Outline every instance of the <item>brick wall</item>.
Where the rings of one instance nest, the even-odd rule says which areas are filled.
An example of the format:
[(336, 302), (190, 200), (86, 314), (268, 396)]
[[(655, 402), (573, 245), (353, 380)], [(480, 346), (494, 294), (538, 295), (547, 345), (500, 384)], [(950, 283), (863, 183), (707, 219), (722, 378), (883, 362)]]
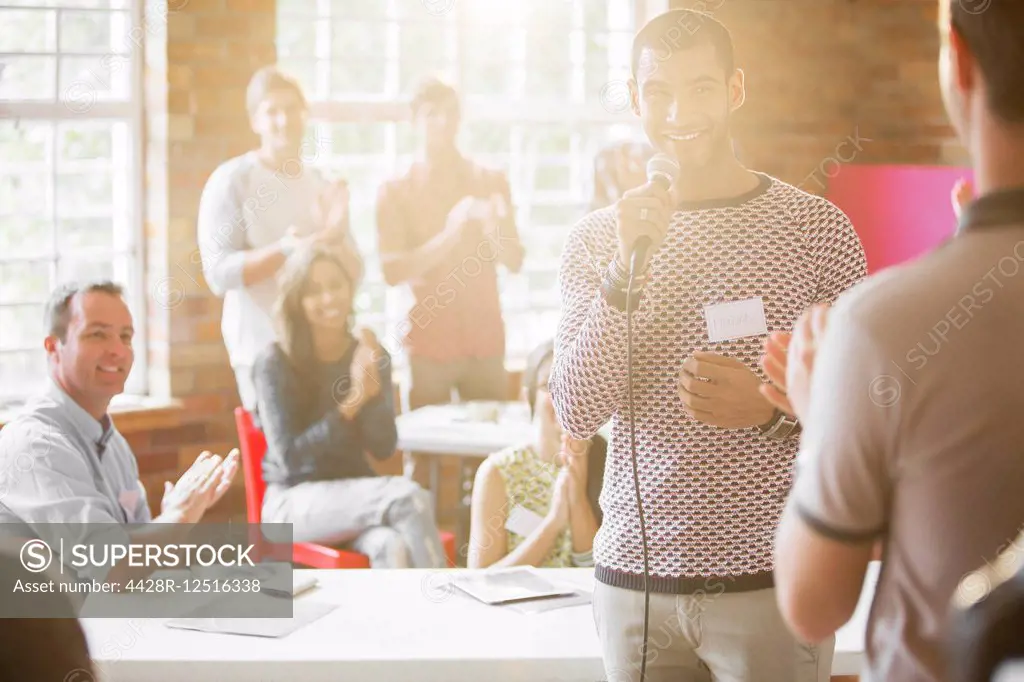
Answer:
[[(146, 149), (147, 281), (150, 291), (148, 352), (154, 393), (183, 399), (186, 407), (177, 423), (130, 434), (152, 502), (158, 504), (162, 480), (175, 478), (203, 448), (225, 453), (235, 442), (231, 411), (238, 401), (219, 331), (221, 302), (210, 295), (201, 276), (195, 231), (196, 210), (203, 184), (217, 164), (253, 146), (244, 107), (244, 88), (253, 70), (274, 60), (274, 0), (172, 0), (166, 18), (147, 16), (147, 140)], [(707, 9), (733, 29), (740, 64), (747, 74), (748, 100), (735, 125), (747, 163), (816, 193), (847, 163), (960, 163), (964, 159), (946, 124), (936, 80), (936, 0), (696, 0), (674, 4)], [(218, 515), (243, 513), (241, 486), (219, 506)], [(443, 499), (458, 494), (454, 467), (445, 470)], [(400, 464), (392, 460), (381, 471), (398, 473)]]
[(746, 73), (747, 101), (736, 117), (735, 133), (748, 164), (815, 193), (823, 193), (830, 177), (836, 177), (843, 164), (960, 164), (966, 160), (949, 127), (942, 104), (937, 77), (938, 36), (936, 0), (673, 0), (670, 6), (703, 9), (722, 21), (733, 33), (739, 67)]
[[(171, 0), (165, 17), (154, 11), (147, 15), (146, 76), (146, 213), (147, 285), (150, 293), (148, 350), (151, 390), (157, 395), (180, 399), (185, 406), (176, 424), (128, 434), (139, 460), (142, 477), (154, 506), (158, 505), (164, 479), (174, 480), (204, 448), (223, 454), (237, 445), (231, 410), (239, 401), (220, 333), (221, 301), (210, 294), (202, 277), (196, 238), (196, 218), (199, 198), (206, 180), (218, 164), (253, 147), (255, 139), (248, 126), (244, 100), (245, 87), (254, 69), (274, 61), (275, 7), (273, 0)], [(239, 484), (217, 509), (218, 517), (243, 513), (244, 503)]]

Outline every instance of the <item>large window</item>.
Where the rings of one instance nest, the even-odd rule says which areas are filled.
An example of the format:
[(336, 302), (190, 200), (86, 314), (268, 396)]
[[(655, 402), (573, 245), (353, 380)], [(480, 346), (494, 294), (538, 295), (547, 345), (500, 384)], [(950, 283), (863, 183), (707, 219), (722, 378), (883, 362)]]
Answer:
[[(20, 401), (41, 386), (47, 373), (42, 349), (44, 301), (58, 283), (71, 279), (108, 277), (125, 285), (138, 328), (144, 320), (141, 291), (138, 140), (141, 106), (137, 91), (138, 65), (141, 59), (141, 9), (130, 0), (0, 0), (0, 408)], [(145, 392), (144, 340), (140, 329), (137, 339), (136, 365), (129, 381), (129, 392)]]
[(463, 97), (462, 147), (466, 154), (508, 172), (522, 237), (527, 253), (522, 273), (503, 277), (501, 292), (507, 330), (508, 364), (516, 367), (535, 344), (554, 334), (559, 314), (557, 279), (558, 258), (569, 227), (586, 212), (590, 200), (594, 157), (606, 144), (635, 137), (638, 128), (609, 96), (628, 77), (630, 44), (641, 0), (278, 0), (278, 52), (280, 65), (299, 78), (313, 103), (311, 133), (319, 150), (315, 161), (332, 175), (347, 178), (353, 193), (352, 221), (354, 233), (367, 259), (368, 279), (357, 303), (362, 322), (374, 326), (395, 353), (396, 326), (409, 305), (404, 288), (388, 288), (380, 278), (373, 202), (380, 183), (408, 168), (416, 145), (405, 107), (410, 91), (420, 78), (437, 73), (458, 87)]

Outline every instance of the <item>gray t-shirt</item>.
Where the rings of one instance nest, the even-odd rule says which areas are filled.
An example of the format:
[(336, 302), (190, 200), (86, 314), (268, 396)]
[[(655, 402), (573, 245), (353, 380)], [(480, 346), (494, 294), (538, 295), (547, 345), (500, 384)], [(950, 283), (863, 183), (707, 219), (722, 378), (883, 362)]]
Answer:
[(806, 418), (790, 503), (817, 532), (844, 541), (885, 538), (884, 560), (868, 624), (865, 681), (943, 681), (951, 600), (965, 574), (991, 560), (1021, 532), (1024, 521), (1024, 363), (1020, 362), (1024, 323), (1024, 190), (980, 198), (965, 217), (961, 233), (928, 256), (874, 276), (838, 300), (816, 362), (812, 391), (814, 401)]

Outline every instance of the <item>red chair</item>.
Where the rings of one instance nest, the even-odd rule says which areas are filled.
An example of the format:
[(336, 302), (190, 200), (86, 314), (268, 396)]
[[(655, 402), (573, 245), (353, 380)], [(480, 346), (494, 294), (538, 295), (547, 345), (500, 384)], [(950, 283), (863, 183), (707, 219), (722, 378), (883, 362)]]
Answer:
[[(248, 524), (260, 524), (261, 512), (266, 486), (262, 474), (262, 460), (267, 448), (265, 436), (253, 422), (251, 415), (242, 407), (236, 407), (235, 420), (240, 442), (240, 449), (245, 487)], [(339, 549), (311, 542), (295, 542), (292, 549), (292, 561), (297, 564), (322, 569), (370, 568), (370, 562), (366, 555), (352, 551)], [(453, 533), (443, 532), (440, 536), (451, 568), (455, 566), (455, 539)]]

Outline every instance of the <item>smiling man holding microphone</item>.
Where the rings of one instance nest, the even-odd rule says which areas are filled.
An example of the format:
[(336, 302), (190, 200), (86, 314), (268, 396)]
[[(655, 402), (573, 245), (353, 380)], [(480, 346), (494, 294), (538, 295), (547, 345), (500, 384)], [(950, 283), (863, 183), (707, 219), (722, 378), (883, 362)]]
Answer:
[[(730, 117), (744, 102), (744, 75), (734, 64), (729, 30), (706, 14), (674, 9), (653, 19), (635, 36), (633, 53), (632, 107), (653, 147), (660, 153), (648, 170), (649, 183), (625, 194), (614, 206), (592, 212), (573, 227), (564, 250), (560, 281), (564, 315), (557, 334), (551, 390), (561, 426), (572, 438), (587, 439), (611, 418), (613, 433), (600, 502), (605, 517), (594, 544), (595, 575), (594, 612), (609, 682), (647, 680), (828, 680), (834, 642), (812, 647), (797, 641), (785, 627), (775, 601), (772, 573), (773, 538), (790, 481), (799, 425), (761, 396), (760, 349), (769, 330), (788, 330), (806, 306), (831, 301), (866, 274), (864, 251), (847, 217), (828, 201), (741, 165), (731, 149)], [(634, 263), (633, 284), (627, 317), (627, 291)], [(636, 259), (638, 241), (647, 245)]]

